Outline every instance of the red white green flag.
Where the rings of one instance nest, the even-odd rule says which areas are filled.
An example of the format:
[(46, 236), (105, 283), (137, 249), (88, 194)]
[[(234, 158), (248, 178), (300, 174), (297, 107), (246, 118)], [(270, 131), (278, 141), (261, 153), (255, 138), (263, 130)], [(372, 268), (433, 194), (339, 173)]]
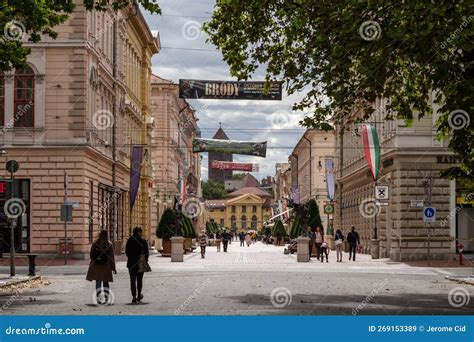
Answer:
[(364, 124), (362, 127), (362, 134), (364, 149), (365, 158), (367, 161), (372, 174), (375, 181), (377, 179), (380, 168), (380, 146), (377, 132), (376, 128), (368, 124)]

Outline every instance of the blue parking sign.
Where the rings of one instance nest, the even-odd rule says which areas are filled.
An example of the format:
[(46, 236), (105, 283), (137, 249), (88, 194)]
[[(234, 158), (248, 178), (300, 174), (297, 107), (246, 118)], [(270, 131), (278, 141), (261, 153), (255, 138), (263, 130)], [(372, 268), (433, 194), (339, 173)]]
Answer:
[(435, 222), (436, 218), (436, 210), (434, 207), (428, 206), (423, 208), (423, 221), (428, 223), (431, 222)]

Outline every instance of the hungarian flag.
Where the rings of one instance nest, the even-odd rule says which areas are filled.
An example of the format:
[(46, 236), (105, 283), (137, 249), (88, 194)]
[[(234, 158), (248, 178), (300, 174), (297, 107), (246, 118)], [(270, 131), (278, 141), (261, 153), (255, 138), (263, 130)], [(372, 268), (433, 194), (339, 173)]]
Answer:
[(377, 132), (376, 128), (368, 124), (364, 124), (362, 127), (362, 134), (364, 149), (365, 158), (367, 161), (372, 174), (375, 181), (377, 179), (380, 168), (380, 146)]

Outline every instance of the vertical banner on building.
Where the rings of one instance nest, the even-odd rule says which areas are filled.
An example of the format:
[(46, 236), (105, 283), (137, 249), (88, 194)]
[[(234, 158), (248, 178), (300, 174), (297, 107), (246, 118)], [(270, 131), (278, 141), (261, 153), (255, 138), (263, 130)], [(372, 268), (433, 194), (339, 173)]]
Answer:
[(300, 204), (300, 195), (299, 188), (296, 186), (292, 186), (291, 189), (291, 198), (294, 204)]
[(183, 179), (181, 180), (180, 181), (180, 204), (183, 205), (186, 199), (186, 183), (184, 179)]
[(329, 200), (334, 200), (335, 190), (334, 172), (333, 165), (333, 160), (329, 158), (325, 159), (325, 165), (326, 179), (327, 191)]
[(380, 146), (377, 131), (375, 127), (365, 123), (362, 127), (362, 136), (363, 140), (364, 150), (365, 159), (367, 160), (369, 168), (375, 181), (377, 179), (380, 167)]
[(132, 146), (132, 149), (130, 163), (130, 203), (130, 210), (132, 210), (135, 203), (136, 197), (139, 189), (141, 173), (142, 155), (142, 146)]

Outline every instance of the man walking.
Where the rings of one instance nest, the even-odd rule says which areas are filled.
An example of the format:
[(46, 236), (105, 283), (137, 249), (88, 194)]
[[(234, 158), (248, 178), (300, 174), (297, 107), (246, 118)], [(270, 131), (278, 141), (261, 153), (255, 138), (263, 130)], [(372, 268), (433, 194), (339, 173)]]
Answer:
[(244, 247), (245, 245), (245, 234), (242, 232), (241, 231), (239, 235), (240, 243), (240, 247)]
[(205, 256), (206, 246), (208, 242), (208, 238), (206, 233), (204, 229), (203, 231), (202, 229), (201, 234), (199, 237), (199, 241), (201, 250), (201, 256), (204, 260)]
[(352, 260), (355, 261), (356, 257), (356, 250), (357, 244), (360, 244), (359, 234), (355, 231), (355, 227), (352, 227), (350, 232), (349, 232), (347, 236), (347, 240), (349, 244), (349, 259), (350, 261), (352, 256)]
[(229, 235), (228, 231), (225, 231), (222, 235), (223, 244), (224, 252), (227, 252), (227, 250), (230, 238), (230, 233)]

